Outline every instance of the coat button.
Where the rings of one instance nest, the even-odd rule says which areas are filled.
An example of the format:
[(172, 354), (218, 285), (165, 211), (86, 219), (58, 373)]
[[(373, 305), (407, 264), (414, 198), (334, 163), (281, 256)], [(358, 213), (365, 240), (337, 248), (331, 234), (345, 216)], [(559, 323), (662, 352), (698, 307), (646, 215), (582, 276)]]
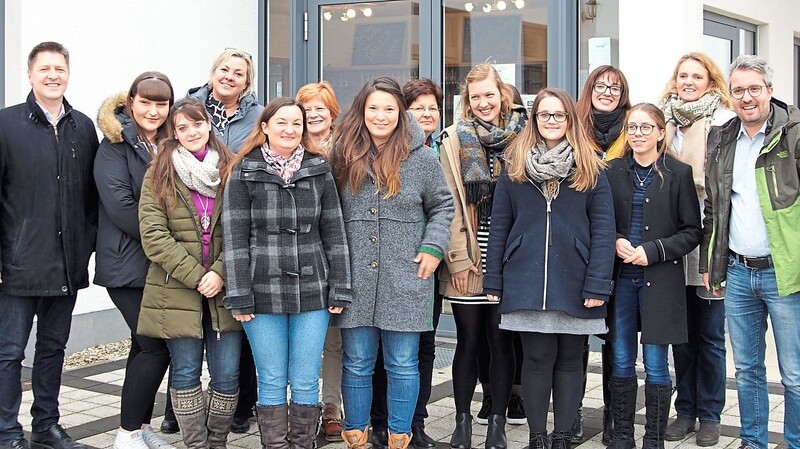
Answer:
[(65, 284), (65, 286), (62, 286), (61, 289), (62, 292), (66, 293), (68, 292), (68, 288)]
[(645, 230), (649, 230), (649, 226), (645, 226), (644, 228)]
[(369, 210), (370, 214), (375, 215), (377, 211), (378, 210), (374, 207), (373, 207), (369, 208)]
[(679, 261), (675, 260), (674, 259), (673, 264), (677, 264), (676, 265), (679, 263), (677, 262)]
[(249, 173), (245, 173), (244, 175), (245, 177), (249, 177)]
[(370, 264), (370, 268), (375, 269), (376, 269), (380, 266), (379, 265), (377, 261), (372, 261)]
[(369, 241), (372, 243), (376, 243), (378, 240), (377, 236), (373, 236), (375, 235), (369, 237)]
[(645, 202), (648, 203), (650, 202), (650, 199), (649, 198), (645, 198)]
[(651, 286), (651, 283), (650, 282), (646, 282), (646, 286), (649, 286), (647, 287)]

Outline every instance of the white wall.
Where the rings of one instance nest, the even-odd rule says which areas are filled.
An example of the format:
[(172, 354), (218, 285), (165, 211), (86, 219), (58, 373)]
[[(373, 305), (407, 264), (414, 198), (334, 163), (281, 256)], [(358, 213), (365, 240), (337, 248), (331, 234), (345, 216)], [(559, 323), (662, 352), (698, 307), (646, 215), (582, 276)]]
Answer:
[[(656, 0), (619, 0), (619, 39), (620, 67), (628, 79), (631, 87), (631, 98), (634, 103), (642, 101), (655, 101), (664, 88), (673, 70), (677, 59), (684, 53), (703, 50), (703, 11), (707, 10), (758, 25), (758, 54), (769, 62), (775, 70), (775, 97), (789, 103), (793, 103), (794, 85), (793, 39), (800, 31), (800, 0), (774, 0), (769, 2), (746, 0), (674, 0), (667, 2)], [(727, 73), (727, 67), (722, 67), (723, 72)]]
[(71, 52), (71, 75), (66, 97), (73, 106), (94, 119), (103, 100), (118, 92), (126, 91), (135, 77), (145, 70), (159, 70), (171, 79), (177, 98), (183, 97), (189, 88), (204, 84), (208, 79), (211, 64), (216, 54), (227, 47), (237, 47), (257, 56), (258, 0), (215, 1), (204, 0), (6, 0), (5, 34), (6, 106), (24, 101), (30, 89), (26, 71), (26, 58), (31, 48), (39, 42), (49, 40), (60, 42)]

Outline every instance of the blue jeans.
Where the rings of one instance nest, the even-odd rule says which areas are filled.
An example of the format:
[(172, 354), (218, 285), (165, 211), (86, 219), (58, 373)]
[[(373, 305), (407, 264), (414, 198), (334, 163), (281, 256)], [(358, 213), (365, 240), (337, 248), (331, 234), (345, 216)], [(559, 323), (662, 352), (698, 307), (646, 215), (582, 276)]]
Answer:
[(776, 347), (779, 369), (784, 387), (784, 438), (789, 447), (800, 447), (800, 291), (784, 297), (778, 295), (774, 269), (751, 269), (731, 257), (728, 264), (727, 280), (724, 300), (735, 367), (741, 426), (739, 437), (753, 448), (766, 449), (768, 441), (768, 426), (769, 404), (765, 362), (767, 319), (769, 315)]
[[(638, 325), (644, 299), (644, 280), (620, 277), (617, 282), (614, 298), (612, 302), (615, 313), (615, 339), (612, 345), (612, 376), (618, 378), (629, 378), (636, 377), (636, 371), (635, 366), (638, 353)], [(671, 380), (668, 363), (668, 345), (642, 344), (643, 357), (647, 383), (662, 385), (671, 385)]]
[(229, 394), (236, 393), (239, 388), (239, 362), (243, 335), (243, 331), (234, 331), (217, 333), (212, 327), (207, 303), (204, 299), (202, 321), (204, 338), (185, 338), (167, 339), (167, 345), (171, 354), (172, 375), (170, 387), (180, 391), (192, 389), (201, 384), (201, 377), (204, 349), (210, 375), (209, 388), (220, 393)]
[(688, 343), (673, 345), (673, 354), (675, 366), (677, 395), (675, 401), (675, 408), (679, 417), (704, 422), (719, 424), (721, 412), (725, 404), (726, 374), (726, 353), (724, 329), (725, 307), (723, 300), (705, 300), (698, 297), (695, 286), (687, 286)]
[(319, 404), (319, 375), (325, 338), (331, 314), (325, 309), (294, 314), (256, 314), (252, 320), (242, 323), (251, 346), (258, 376), (258, 404), (266, 406), (287, 404), (287, 385), (291, 385), (291, 398), (294, 403), (304, 405)]
[(370, 422), (370, 411), (372, 400), (372, 379), (378, 351), (378, 344), (382, 345), (385, 369), (387, 373), (388, 429), (391, 434), (409, 434), (419, 392), (418, 352), (420, 332), (402, 332), (382, 330), (375, 327), (342, 328), (343, 356), (342, 394), (345, 412), (345, 430), (364, 430)]
[(34, 315), (38, 317), (34, 359), (31, 378), (34, 400), (31, 408), (32, 420), (32, 430), (40, 432), (59, 422), (58, 398), (60, 390), (64, 352), (71, 328), (72, 312), (75, 306), (76, 296), (40, 297), (24, 297), (12, 296), (0, 293), (0, 305), (2, 309), (0, 316), (0, 386), (0, 444), (6, 444), (24, 434), (18, 418), (22, 395), (21, 380), (21, 368), (25, 350), (33, 324)]

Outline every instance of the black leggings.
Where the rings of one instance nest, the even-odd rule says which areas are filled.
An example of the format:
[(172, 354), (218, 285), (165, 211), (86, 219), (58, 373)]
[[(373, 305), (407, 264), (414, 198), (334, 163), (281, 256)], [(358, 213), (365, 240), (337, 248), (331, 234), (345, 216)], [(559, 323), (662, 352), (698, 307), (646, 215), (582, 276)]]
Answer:
[(546, 432), (547, 415), (552, 390), (555, 431), (571, 431), (582, 395), (583, 373), (583, 363), (582, 359), (585, 335), (549, 334), (526, 332), (520, 332), (523, 347), (524, 359), (522, 370), (522, 391), (530, 432)]
[(476, 305), (451, 303), (457, 332), (457, 344), (452, 366), (454, 396), (457, 413), (468, 413), (479, 375), (479, 354), (482, 340), (488, 341), (490, 356), (490, 380), (492, 399), (492, 414), (505, 416), (514, 377), (515, 366), (513, 341), (515, 333), (499, 329), (500, 317), (497, 305)]
[(170, 362), (170, 356), (165, 340), (137, 335), (136, 331), (143, 294), (143, 288), (108, 288), (107, 290), (114, 304), (120, 311), (131, 331), (131, 348), (126, 364), (126, 370), (121, 399), (120, 425), (124, 430), (131, 431), (140, 429), (142, 425), (150, 423), (156, 394), (163, 379)]

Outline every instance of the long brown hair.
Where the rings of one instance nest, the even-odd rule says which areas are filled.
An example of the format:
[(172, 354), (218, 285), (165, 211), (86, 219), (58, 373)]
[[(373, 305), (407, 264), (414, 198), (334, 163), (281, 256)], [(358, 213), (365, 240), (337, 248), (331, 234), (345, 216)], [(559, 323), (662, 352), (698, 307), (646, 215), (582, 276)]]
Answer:
[(673, 94), (677, 94), (677, 77), (681, 64), (687, 60), (693, 60), (697, 62), (707, 70), (709, 79), (709, 85), (708, 90), (717, 94), (720, 98), (720, 103), (728, 109), (733, 109), (733, 104), (724, 75), (714, 61), (708, 56), (700, 52), (691, 52), (681, 56), (676, 64), (672, 75), (660, 97), (658, 102), (662, 102), (669, 99)]
[(152, 152), (152, 145), (156, 145), (165, 138), (169, 134), (171, 119), (169, 115), (158, 129), (155, 136), (154, 142), (150, 142), (144, 135), (141, 130), (132, 113), (132, 106), (134, 98), (137, 95), (148, 100), (158, 102), (168, 101), (170, 109), (174, 104), (174, 91), (171, 83), (167, 76), (162, 73), (155, 71), (147, 71), (136, 77), (129, 89), (126, 100), (126, 112), (131, 119), (138, 135), (141, 140), (147, 144), (148, 150)]
[(565, 90), (548, 87), (539, 91), (530, 111), (532, 119), (528, 121), (523, 129), (517, 137), (507, 148), (505, 152), (509, 178), (516, 182), (528, 182), (525, 164), (526, 154), (536, 143), (544, 141), (537, 127), (538, 119), (536, 115), (539, 105), (544, 98), (553, 97), (561, 101), (567, 114), (567, 128), (565, 138), (572, 147), (574, 152), (576, 168), (571, 176), (571, 187), (578, 191), (583, 192), (595, 187), (601, 169), (603, 164), (594, 152), (594, 147), (580, 123), (574, 102), (571, 97)]
[[(407, 106), (400, 86), (394, 79), (387, 77), (379, 77), (363, 86), (353, 101), (352, 105), (344, 117), (340, 126), (333, 146), (334, 154), (333, 174), (340, 189), (347, 187), (355, 195), (370, 171), (375, 175), (377, 190), (386, 192), (385, 199), (393, 196), (401, 190), (401, 183), (399, 172), (401, 162), (408, 158), (410, 151), (410, 126), (406, 112)], [(398, 125), (386, 143), (373, 154), (372, 149), (375, 145), (365, 123), (365, 106), (368, 96), (377, 91), (386, 92), (396, 99), (398, 106)]]
[(613, 83), (620, 85), (623, 89), (616, 109), (621, 109), (628, 111), (631, 106), (628, 81), (622, 71), (610, 65), (601, 65), (590, 73), (585, 83), (582, 91), (576, 103), (576, 110), (578, 115), (581, 119), (581, 123), (587, 136), (599, 152), (599, 147), (594, 137), (594, 118), (592, 113), (593, 109), (592, 97), (594, 85), (605, 76)]
[[(176, 176), (171, 157), (180, 144), (174, 133), (175, 122), (178, 115), (183, 115), (190, 120), (211, 122), (204, 105), (197, 100), (190, 98), (185, 98), (174, 104), (170, 111), (170, 117), (169, 136), (160, 143), (158, 152), (151, 166), (151, 191), (164, 207), (175, 208)], [(218, 168), (222, 179), (218, 191), (218, 196), (224, 187), (228, 167), (233, 159), (233, 153), (215, 136), (213, 129), (209, 127), (208, 147), (218, 152), (219, 156)]]
[[(280, 97), (271, 101), (266, 105), (254, 127), (249, 134), (241, 147), (241, 151), (237, 153), (232, 163), (229, 167), (226, 176), (227, 178), (236, 165), (255, 149), (260, 149), (266, 142), (268, 145), (268, 139), (262, 128), (262, 123), (268, 123), (271, 118), (276, 114), (279, 109), (288, 106), (294, 106), (301, 110), (303, 122), (302, 142), (306, 141), (307, 131), (305, 110), (300, 102), (291, 98), (285, 97)], [(324, 152), (320, 149), (316, 148), (304, 147), (305, 151), (312, 154), (325, 156)]]

